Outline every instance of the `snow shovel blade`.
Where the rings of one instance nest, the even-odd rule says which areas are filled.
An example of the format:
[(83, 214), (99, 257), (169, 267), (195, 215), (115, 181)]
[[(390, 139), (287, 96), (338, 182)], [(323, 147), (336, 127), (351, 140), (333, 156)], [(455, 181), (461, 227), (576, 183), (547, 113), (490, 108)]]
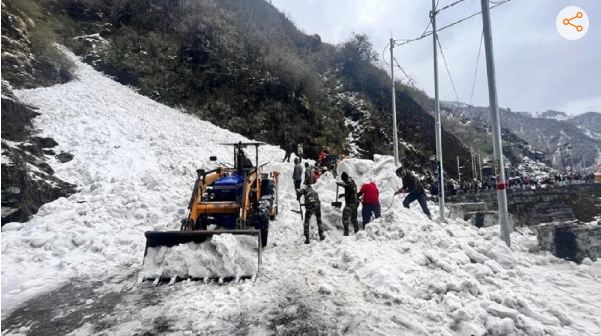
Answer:
[(332, 206), (337, 208), (341, 208), (342, 204), (342, 202), (338, 201), (339, 191), (339, 186), (337, 183), (336, 188), (336, 201), (332, 202), (331, 205)]
[[(262, 248), (260, 230), (250, 229), (246, 230), (210, 230), (188, 231), (145, 231), (146, 243), (144, 254), (144, 279), (174, 280), (174, 278), (183, 279), (187, 278), (194, 279), (217, 279), (225, 281), (256, 276), (259, 270), (262, 258)], [(167, 274), (163, 269), (164, 265), (162, 261), (157, 263), (156, 256), (161, 253), (160, 249), (164, 247), (169, 248), (190, 243), (199, 244), (210, 242), (213, 237), (222, 234), (230, 234), (238, 236), (254, 236), (257, 240), (256, 248), (253, 244), (252, 250), (258, 252), (256, 267), (252, 274), (247, 274), (243, 273), (235, 274), (225, 268), (214, 265), (201, 265), (202, 266), (210, 266), (213, 270), (205, 273), (201, 276), (193, 274), (184, 275), (180, 274)], [(220, 256), (215, 247), (211, 247), (210, 250)], [(203, 262), (198, 258), (199, 265)], [(220, 269), (215, 272), (215, 268)], [(160, 272), (156, 271), (160, 268)], [(242, 256), (248, 258), (248, 256)]]

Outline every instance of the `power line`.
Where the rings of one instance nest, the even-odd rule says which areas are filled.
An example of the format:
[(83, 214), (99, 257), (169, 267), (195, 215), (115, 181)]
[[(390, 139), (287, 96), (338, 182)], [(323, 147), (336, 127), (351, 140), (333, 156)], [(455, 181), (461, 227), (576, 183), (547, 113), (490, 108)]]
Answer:
[[(428, 31), (431, 25), (431, 20), (429, 20), (428, 24), (423, 33), (419, 37), (402, 41), (401, 43), (397, 43), (397, 40), (393, 41), (394, 46), (402, 46), (425, 38), (432, 35), (432, 31)], [(437, 37), (437, 42), (441, 50), (441, 54), (457, 100), (459, 102), (458, 94), (447, 63), (443, 51), (439, 38)], [(463, 22), (482, 13), (482, 11), (479, 11), (436, 30), (439, 32), (446, 29)], [(458, 0), (437, 10), (440, 0), (437, 0), (435, 7), (435, 12), (437, 13), (459, 4), (466, 0)], [(470, 99), (470, 105), (471, 105), (473, 97), (477, 72), (478, 63), (481, 51), (483, 34), (478, 52), (478, 55), (476, 69), (476, 75), (475, 73)], [(395, 58), (393, 58), (396, 65), (402, 72), (408, 80), (410, 85), (415, 88), (414, 80), (408, 75)], [(499, 1), (489, 0), (489, 2), (495, 4), (489, 8), (492, 9), (511, 1), (512, 0), (501, 0)], [(391, 43), (387, 43), (384, 47), (381, 54), (383, 63), (388, 66), (390, 64), (385, 60), (384, 53)]]
[(439, 10), (435, 11), (438, 12), (436, 13), (441, 12), (462, 2), (466, 0), (458, 0), (444, 7)]
[(440, 49), (441, 54), (446, 70), (451, 82), (452, 86), (456, 99), (457, 102), (460, 102), (456, 88), (447, 62), (444, 54), (442, 45), (441, 44), (437, 33), (436, 38), (436, 40), (438, 45)]
[(405, 71), (398, 62), (394, 56), (393, 59), (397, 66), (402, 72), (407, 79), (411, 87), (416, 88), (414, 81)]
[[(383, 62), (384, 62), (388, 67), (389, 63), (385, 61), (384, 53), (390, 44), (391, 43), (387, 43), (383, 49), (381, 54)], [(431, 25), (431, 20), (428, 20), (428, 23), (426, 27), (420, 36), (424, 36), (424, 34), (426, 34)], [(436, 4), (436, 8), (437, 8), (440, 1), (441, 0), (437, 0)], [(464, 0), (460, 0), (462, 1)], [(395, 44), (396, 46), (396, 43)]]
[(481, 51), (484, 34), (484, 32), (482, 32), (480, 41), (479, 46), (476, 62), (475, 72), (474, 74), (473, 83), (470, 96), (470, 104), (469, 102), (470, 110), (473, 102), (473, 96), (474, 94), (476, 81), (477, 77), (479, 62)]
[[(476, 16), (482, 14), (482, 10), (472, 14), (436, 30), (439, 32), (446, 29), (463, 22)], [(401, 43), (397, 44), (395, 42), (395, 46), (401, 46), (420, 40), (432, 35), (432, 31), (429, 31), (416, 38), (405, 40)], [(511, 1), (512, 0), (504, 0), (504, 1), (497, 3), (493, 6), (489, 8), (492, 9), (502, 5)]]
[(385, 60), (384, 53), (389, 46), (390, 46), (390, 42), (386, 44), (383, 49), (381, 54), (382, 62), (387, 66), (390, 64)]

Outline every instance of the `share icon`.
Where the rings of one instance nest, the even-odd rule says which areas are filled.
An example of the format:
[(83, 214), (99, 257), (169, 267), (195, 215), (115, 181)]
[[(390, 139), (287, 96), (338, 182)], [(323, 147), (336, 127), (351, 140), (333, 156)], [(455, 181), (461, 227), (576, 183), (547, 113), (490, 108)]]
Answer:
[(560, 11), (556, 17), (556, 28), (559, 34), (564, 38), (568, 40), (577, 40), (583, 38), (587, 33), (590, 28), (589, 16), (585, 10), (576, 6), (567, 6)]
[(582, 32), (584, 28), (583, 27), (582, 25), (576, 25), (572, 23), (572, 20), (579, 19), (583, 17), (583, 13), (580, 11), (578, 11), (574, 17), (570, 18), (564, 18), (563, 20), (563, 24), (567, 26), (568, 25), (569, 25), (575, 28), (577, 32)]

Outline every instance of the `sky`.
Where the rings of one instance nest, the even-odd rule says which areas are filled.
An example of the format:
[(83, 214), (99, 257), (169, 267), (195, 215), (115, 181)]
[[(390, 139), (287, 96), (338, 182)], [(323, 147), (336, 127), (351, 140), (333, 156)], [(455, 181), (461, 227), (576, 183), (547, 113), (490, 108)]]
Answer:
[[(499, 105), (517, 111), (540, 112), (551, 109), (562, 111), (573, 115), (591, 111), (601, 112), (601, 0), (513, 0), (490, 11)], [(272, 4), (287, 15), (304, 33), (319, 34), (324, 42), (337, 44), (349, 39), (353, 33), (363, 33), (369, 36), (378, 54), (389, 57), (389, 51), (384, 49), (392, 35), (395, 40), (409, 39), (421, 35), (428, 24), (432, 1), (426, 0), (272, 0)], [(442, 59), (439, 53), (439, 78), (441, 99), (451, 101), (458, 100), (480, 106), (488, 106), (488, 94), (484, 48), (477, 63), (478, 49), (482, 32), (482, 17), (478, 16), (440, 32), (439, 37), (457, 93), (456, 97)], [(414, 80), (417, 86), (433, 98), (434, 91), (432, 37), (395, 48), (395, 59)], [(563, 8), (570, 5), (582, 7), (588, 15), (590, 24), (586, 35), (579, 40), (571, 41), (560, 36), (555, 27), (556, 17)], [(437, 24), (439, 28), (480, 10), (480, 0), (466, 0), (437, 14)], [(456, 0), (439, 0), (439, 9)], [(397, 67), (394, 78), (406, 80)], [(473, 99), (471, 93), (475, 76), (476, 80)], [(387, 58), (381, 65), (388, 68)]]

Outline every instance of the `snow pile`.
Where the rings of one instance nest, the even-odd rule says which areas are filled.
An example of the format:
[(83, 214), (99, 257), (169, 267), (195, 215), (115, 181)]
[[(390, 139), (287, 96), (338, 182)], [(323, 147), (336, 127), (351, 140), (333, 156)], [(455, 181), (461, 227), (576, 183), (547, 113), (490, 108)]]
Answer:
[(460, 220), (441, 225), (416, 217), (405, 209), (395, 209), (369, 224), (365, 234), (357, 235), (353, 244), (343, 244), (335, 253), (339, 258), (334, 265), (355, 275), (373, 294), (411, 313), (399, 317), (399, 323), (412, 325), (412, 321), (420, 321), (414, 328), (429, 334), (437, 333), (443, 326), (462, 335), (571, 335), (588, 334), (583, 330), (601, 330), (601, 325), (594, 309), (573, 309), (600, 300), (598, 271), (601, 267), (601, 261), (588, 266), (569, 263), (547, 254), (529, 254), (537, 245), (536, 238), (531, 232), (513, 233), (513, 249), (509, 249), (498, 237), (498, 227), (477, 230)]
[(190, 243), (169, 247), (154, 247), (148, 248), (143, 265), (143, 277), (149, 279), (195, 278), (199, 279), (228, 278), (237, 278), (256, 275), (258, 271), (258, 259), (257, 238), (250, 236), (238, 236), (230, 234), (215, 235), (209, 240), (199, 244)]
[[(74, 159), (66, 163), (60, 163), (53, 157), (47, 157), (58, 178), (77, 185), (80, 191), (69, 198), (60, 198), (41, 207), (38, 213), (28, 222), (6, 224), (2, 229), (2, 313), (4, 314), (18, 304), (71, 278), (80, 276), (101, 277), (108, 273), (141, 267), (145, 243), (144, 232), (151, 230), (178, 230), (199, 168), (210, 170), (217, 165), (208, 159), (215, 154), (219, 161), (232, 164), (232, 148), (219, 144), (249, 140), (241, 136), (149, 99), (97, 72), (88, 65), (82, 63), (69, 53), (76, 66), (76, 80), (65, 84), (27, 90), (16, 90), (15, 94), (23, 103), (38, 107), (41, 114), (33, 120), (35, 128), (42, 130), (41, 136), (52, 136), (60, 145), (54, 150), (73, 153)], [(283, 151), (273, 146), (261, 146), (260, 157), (264, 161), (283, 157)]]
[[(41, 108), (35, 125), (56, 139), (61, 149), (75, 154), (69, 163), (51, 163), (60, 178), (80, 185), (79, 194), (44, 205), (28, 224), (6, 224), (2, 229), (2, 315), (28, 298), (67, 281), (86, 282), (88, 277), (108, 278), (114, 276), (122, 281), (93, 291), (100, 298), (108, 291), (133, 286), (128, 296), (106, 310), (99, 303), (92, 318), (75, 326), (74, 334), (161, 334), (271, 335), (275, 334), (368, 335), (601, 335), (601, 261), (585, 261), (581, 266), (538, 251), (535, 235), (528, 231), (513, 232), (511, 250), (498, 239), (498, 227), (478, 229), (459, 219), (441, 225), (427, 219), (416, 202), (407, 210), (400, 205), (402, 196), (391, 197), (401, 185), (390, 156), (377, 156), (375, 161), (353, 159), (340, 162), (338, 173), (346, 170), (360, 187), (363, 182), (373, 179), (380, 191), (383, 216), (369, 223), (366, 230), (343, 238), (341, 231), (341, 210), (330, 205), (336, 198), (335, 178), (328, 172), (314, 184), (322, 203), (322, 218), (327, 229), (325, 242), (316, 239), (315, 218), (311, 220), (311, 245), (303, 244), (303, 220), (291, 210), (298, 209), (291, 176), (293, 164), (279, 162), (284, 152), (270, 145), (260, 148), (260, 161), (272, 161), (264, 169), (281, 171), (278, 220), (270, 223), (269, 241), (257, 280), (216, 286), (192, 281), (177, 282), (171, 286), (133, 285), (125, 280), (142, 271), (150, 275), (170, 277), (193, 273), (201, 277), (215, 271), (239, 274), (255, 266), (254, 245), (235, 244), (228, 235), (220, 235), (208, 244), (187, 244), (165, 252), (160, 249), (149, 251), (147, 268), (143, 270), (144, 230), (175, 230), (183, 217), (197, 168), (212, 169), (209, 155), (217, 155), (220, 161), (231, 162), (231, 149), (218, 144), (246, 139), (143, 97), (92, 70), (89, 66), (78, 63), (78, 80), (64, 85), (16, 92), (22, 101)], [(220, 270), (194, 267), (200, 258), (233, 260)], [(53, 316), (52, 323), (69, 323), (69, 317)], [(436, 219), (437, 207), (430, 205)], [(43, 318), (43, 313), (30, 318)]]

